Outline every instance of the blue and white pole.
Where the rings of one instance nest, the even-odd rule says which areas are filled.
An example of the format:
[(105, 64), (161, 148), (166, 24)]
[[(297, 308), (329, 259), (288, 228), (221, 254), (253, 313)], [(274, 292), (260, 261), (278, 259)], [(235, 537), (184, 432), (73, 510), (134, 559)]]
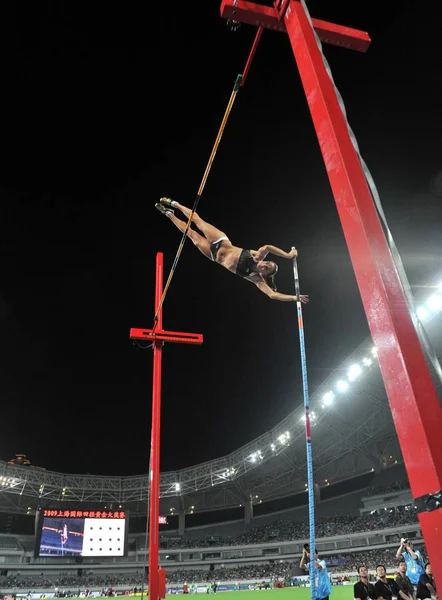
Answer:
[(305, 345), (303, 322), (297, 261), (297, 257), (293, 257), (293, 268), (295, 288), (297, 299), (297, 308), (298, 324), (300, 348), (302, 375), (305, 416), (306, 445), (307, 465), (307, 478), (308, 494), (309, 516), (310, 550), (310, 555), (309, 568), (311, 599), (316, 600), (316, 579), (315, 548), (315, 519), (314, 496), (314, 486), (312, 456), (311, 431), (309, 400), (307, 372)]

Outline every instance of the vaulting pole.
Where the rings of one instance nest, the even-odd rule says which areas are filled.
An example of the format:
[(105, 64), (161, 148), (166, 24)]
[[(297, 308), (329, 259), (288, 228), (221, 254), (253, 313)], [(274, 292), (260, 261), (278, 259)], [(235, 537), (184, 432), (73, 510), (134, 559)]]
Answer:
[(298, 270), (296, 257), (293, 257), (293, 266), (295, 290), (297, 298), (297, 312), (301, 362), (303, 389), (306, 447), (307, 478), (308, 496), (309, 518), (309, 550), (310, 556), (309, 563), (310, 589), (311, 599), (316, 600), (316, 559), (315, 536), (315, 516), (314, 493), (313, 461), (312, 454), (311, 429), (309, 398), (305, 344), (303, 320)]

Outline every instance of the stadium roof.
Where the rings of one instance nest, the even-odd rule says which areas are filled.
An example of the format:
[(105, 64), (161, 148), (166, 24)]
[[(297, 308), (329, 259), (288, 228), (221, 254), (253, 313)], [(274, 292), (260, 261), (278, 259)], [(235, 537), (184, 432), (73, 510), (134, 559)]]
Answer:
[[(385, 390), (371, 340), (367, 339), (346, 361), (332, 372), (310, 398), (315, 482), (322, 487), (402, 462), (401, 454)], [(304, 413), (301, 396), (295, 400), (299, 406), (274, 428), (226, 456), (174, 472), (164, 472), (161, 476), (161, 510), (168, 515), (170, 511), (199, 512), (237, 507), (252, 499), (253, 503), (259, 503), (307, 491)], [(40, 507), (75, 505), (80, 503), (121, 506), (133, 513), (145, 514), (149, 489), (148, 475), (117, 477), (59, 473), (29, 466), (19, 466), (0, 461), (0, 510), (20, 513), (33, 512)], [(442, 316), (442, 283), (439, 290), (430, 295), (418, 308), (418, 314), (427, 325), (427, 330), (438, 357), (441, 357), (442, 343), (440, 332)], [(440, 394), (441, 384), (437, 380), (436, 385)]]

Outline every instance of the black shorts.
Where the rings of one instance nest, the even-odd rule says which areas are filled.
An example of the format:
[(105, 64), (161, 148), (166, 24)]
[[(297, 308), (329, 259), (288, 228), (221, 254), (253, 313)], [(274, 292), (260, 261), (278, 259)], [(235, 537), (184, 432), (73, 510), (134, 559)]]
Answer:
[(214, 242), (210, 243), (210, 250), (212, 258), (213, 261), (216, 262), (217, 254), (224, 241), (229, 241), (227, 237), (223, 237)]

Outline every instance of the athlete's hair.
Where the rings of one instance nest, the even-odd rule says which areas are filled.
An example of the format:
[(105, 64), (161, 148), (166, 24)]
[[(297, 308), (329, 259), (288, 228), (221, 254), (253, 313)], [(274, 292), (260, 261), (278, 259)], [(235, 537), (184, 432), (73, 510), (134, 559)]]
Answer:
[(267, 261), (272, 265), (273, 269), (272, 273), (266, 276), (265, 279), (266, 282), (273, 291), (277, 291), (277, 287), (275, 281), (275, 277), (278, 271), (278, 266), (275, 262), (271, 261)]

